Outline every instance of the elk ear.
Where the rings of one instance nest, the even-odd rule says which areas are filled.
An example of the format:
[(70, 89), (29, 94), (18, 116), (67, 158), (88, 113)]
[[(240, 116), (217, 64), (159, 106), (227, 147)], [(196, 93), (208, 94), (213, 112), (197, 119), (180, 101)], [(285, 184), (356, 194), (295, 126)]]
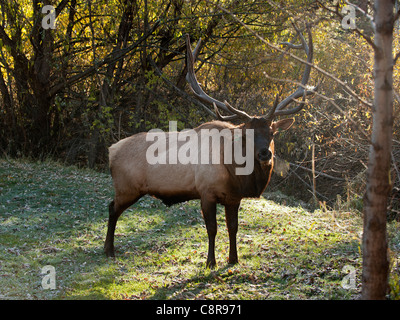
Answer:
[(272, 123), (271, 126), (273, 133), (274, 134), (275, 134), (281, 131), (289, 129), (291, 127), (295, 120), (291, 118), (287, 119), (283, 119)]

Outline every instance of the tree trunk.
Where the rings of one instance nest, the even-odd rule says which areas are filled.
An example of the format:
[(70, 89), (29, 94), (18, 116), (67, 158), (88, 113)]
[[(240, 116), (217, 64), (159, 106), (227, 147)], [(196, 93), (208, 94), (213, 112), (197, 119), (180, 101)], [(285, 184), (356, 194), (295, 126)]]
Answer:
[(367, 186), (364, 201), (363, 263), (362, 292), (362, 299), (385, 299), (388, 287), (388, 266), (386, 221), (388, 196), (391, 188), (390, 181), (390, 164), (392, 144), (393, 104), (392, 80), (393, 67), (392, 44), (394, 15), (393, 14), (393, 0), (376, 0), (375, 5), (375, 52), (374, 71), (375, 81), (373, 115), (373, 126), (367, 176)]

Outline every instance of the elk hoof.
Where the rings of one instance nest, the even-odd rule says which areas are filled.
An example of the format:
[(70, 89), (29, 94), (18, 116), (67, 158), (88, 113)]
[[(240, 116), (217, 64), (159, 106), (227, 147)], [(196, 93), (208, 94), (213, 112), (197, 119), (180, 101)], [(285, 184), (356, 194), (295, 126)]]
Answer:
[(206, 266), (206, 268), (213, 269), (216, 267), (216, 261), (214, 260), (210, 261), (207, 261)]
[(105, 246), (104, 251), (107, 257), (111, 258), (115, 258), (115, 253), (114, 248), (110, 248)]

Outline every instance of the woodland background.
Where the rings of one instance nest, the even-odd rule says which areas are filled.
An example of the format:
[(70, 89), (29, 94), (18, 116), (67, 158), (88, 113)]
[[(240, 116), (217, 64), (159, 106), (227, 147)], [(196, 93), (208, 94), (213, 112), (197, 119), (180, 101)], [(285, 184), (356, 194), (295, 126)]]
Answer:
[[(265, 114), (279, 92), (282, 98), (294, 91), (305, 67), (287, 56), (269, 48), (227, 14), (205, 0), (130, 0), (96, 1), (67, 0), (57, 1), (0, 0), (0, 152), (7, 157), (24, 157), (36, 159), (55, 159), (64, 163), (99, 169), (107, 169), (108, 147), (118, 140), (133, 134), (155, 128), (168, 130), (168, 121), (178, 120), (178, 129), (191, 128), (212, 119), (207, 108), (193, 98), (185, 80), (185, 33), (190, 34), (193, 45), (202, 37), (203, 45), (199, 58), (197, 77), (207, 93), (253, 115)], [(327, 205), (361, 210), (372, 121), (372, 110), (360, 100), (371, 102), (373, 98), (373, 49), (356, 31), (342, 29), (340, 13), (345, 1), (289, 0), (285, 1), (221, 0), (220, 4), (272, 44), (294, 40), (293, 21), (303, 29), (306, 23), (312, 24), (314, 47), (314, 63), (346, 84), (341, 85), (313, 69), (309, 85), (320, 83), (318, 94), (308, 100), (308, 105), (296, 116), (296, 125), (276, 138), (276, 156), (291, 164), (289, 172), (283, 176), (275, 174), (269, 191), (279, 190), (311, 203), (316, 199)], [(397, 218), (400, 208), (400, 162), (399, 82), (399, 68), (395, 65), (394, 76), (395, 99), (394, 103), (392, 192), (389, 205), (390, 218)], [(55, 29), (42, 29), (42, 8), (46, 3), (56, 7), (57, 21)], [(374, 36), (367, 19), (357, 12), (356, 27), (365, 34)], [(400, 52), (399, 28), (396, 24), (394, 39), (394, 52)], [(352, 1), (366, 11), (372, 13), (371, 5), (366, 1)], [(304, 58), (303, 52), (293, 51), (297, 55)]]

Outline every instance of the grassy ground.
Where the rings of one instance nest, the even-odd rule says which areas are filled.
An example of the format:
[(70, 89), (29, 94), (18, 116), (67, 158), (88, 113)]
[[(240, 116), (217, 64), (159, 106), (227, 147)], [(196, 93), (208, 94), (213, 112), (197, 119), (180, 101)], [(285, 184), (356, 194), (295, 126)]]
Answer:
[[(228, 239), (222, 207), (218, 215), (219, 229), (216, 246), (217, 268), (211, 271), (205, 269), (207, 246), (207, 236), (197, 200), (167, 208), (157, 199), (145, 197), (120, 217), (116, 232), (117, 260), (108, 260), (102, 252), (108, 217), (107, 206), (112, 197), (111, 179), (108, 174), (62, 166), (54, 163), (37, 163), (0, 160), (0, 299), (354, 299), (360, 294), (361, 260), (360, 242), (362, 223), (359, 213), (318, 210), (311, 212), (299, 206), (287, 206), (280, 196), (281, 204), (264, 198), (242, 201), (238, 238), (239, 266), (227, 265)], [(399, 223), (393, 222), (389, 227), (391, 245), (393, 298), (398, 292), (398, 264), (400, 248)], [(56, 289), (43, 289), (41, 269), (47, 265), (54, 266), (56, 274)], [(343, 288), (343, 284), (351, 285), (349, 289)], [(346, 281), (354, 276), (355, 282)], [(348, 276), (346, 269), (352, 271)]]

